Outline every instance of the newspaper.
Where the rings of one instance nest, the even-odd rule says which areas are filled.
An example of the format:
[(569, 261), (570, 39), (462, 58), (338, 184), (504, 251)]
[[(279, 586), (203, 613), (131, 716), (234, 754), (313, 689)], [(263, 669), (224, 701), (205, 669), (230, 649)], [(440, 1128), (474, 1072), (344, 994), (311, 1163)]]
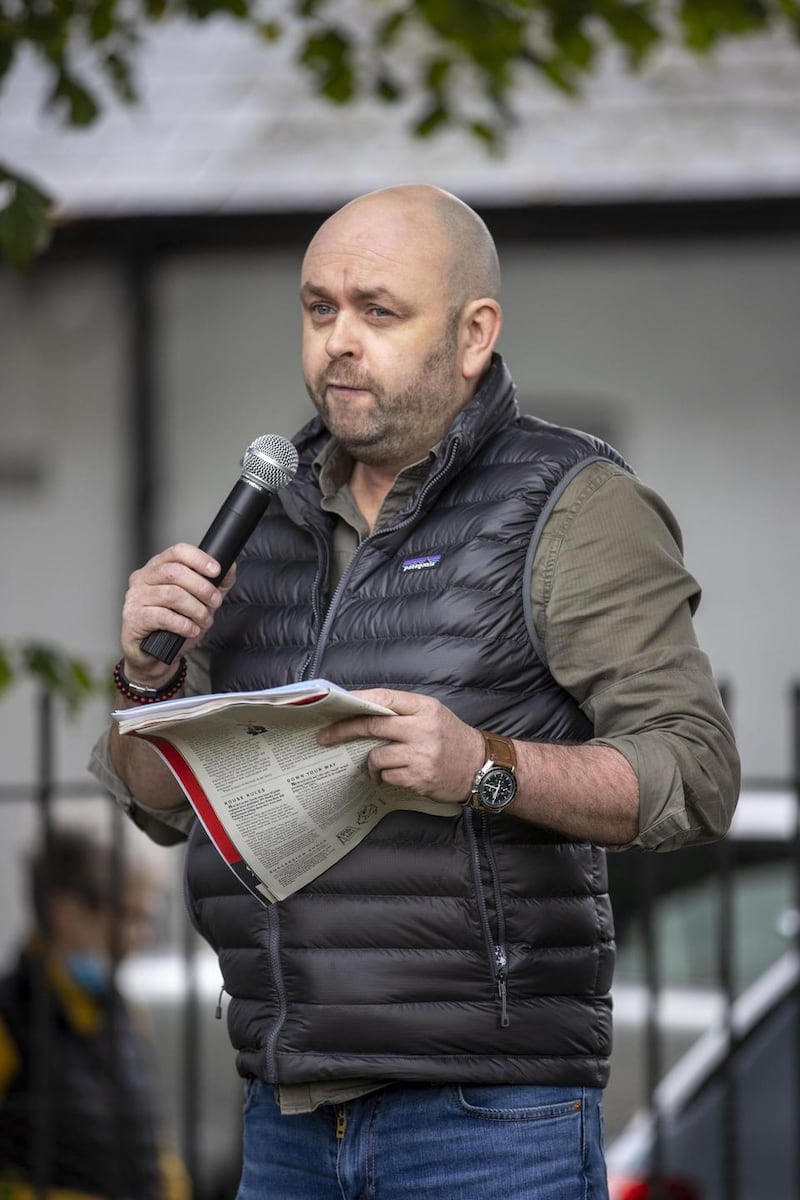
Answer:
[(142, 737), (155, 748), (175, 776), (219, 853), (244, 885), (266, 904), (284, 899), (319, 876), (365, 838), (386, 813), (403, 808), (445, 817), (458, 816), (461, 805), (443, 805), (405, 789), (372, 783), (365, 762), (377, 739), (361, 738), (333, 747), (319, 747), (315, 731), (331, 722), (366, 713), (391, 715), (391, 710), (360, 699), (324, 679), (269, 690), (196, 696), (114, 711), (120, 733)]

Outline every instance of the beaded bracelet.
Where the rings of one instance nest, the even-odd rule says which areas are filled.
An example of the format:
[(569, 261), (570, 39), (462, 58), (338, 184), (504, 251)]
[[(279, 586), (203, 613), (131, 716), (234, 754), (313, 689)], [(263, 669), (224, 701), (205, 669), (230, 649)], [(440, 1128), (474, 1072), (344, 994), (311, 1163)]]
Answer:
[(139, 704), (147, 704), (169, 699), (176, 695), (182, 689), (187, 673), (187, 659), (182, 656), (177, 671), (173, 677), (160, 687), (152, 688), (134, 683), (128, 679), (124, 672), (124, 657), (115, 666), (113, 672), (113, 678), (116, 689), (125, 698)]

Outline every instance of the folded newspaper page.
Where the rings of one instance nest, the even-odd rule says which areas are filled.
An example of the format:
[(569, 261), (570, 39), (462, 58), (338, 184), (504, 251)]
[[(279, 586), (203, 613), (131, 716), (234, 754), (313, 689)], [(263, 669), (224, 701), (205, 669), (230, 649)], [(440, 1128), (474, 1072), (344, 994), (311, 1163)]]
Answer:
[(364, 701), (324, 679), (269, 690), (188, 697), (113, 712), (121, 733), (142, 737), (154, 746), (176, 778), (220, 854), (241, 881), (266, 904), (282, 900), (323, 873), (363, 839), (386, 813), (403, 808), (445, 817), (458, 816), (462, 807), (429, 801), (408, 790), (372, 783), (365, 762), (377, 739), (360, 738), (335, 747), (319, 747), (315, 732), (328, 723), (365, 713), (391, 714), (391, 710)]

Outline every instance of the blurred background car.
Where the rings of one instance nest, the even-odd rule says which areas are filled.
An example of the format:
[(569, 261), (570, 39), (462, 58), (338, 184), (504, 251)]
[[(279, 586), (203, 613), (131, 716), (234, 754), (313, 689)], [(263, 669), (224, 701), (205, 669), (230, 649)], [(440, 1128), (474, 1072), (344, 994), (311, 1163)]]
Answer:
[[(611, 1200), (787, 1200), (800, 1194), (798, 1139), (800, 1067), (798, 1052), (798, 1007), (796, 799), (791, 793), (771, 795), (746, 793), (725, 848), (698, 848), (696, 867), (702, 874), (671, 887), (653, 900), (653, 922), (665, 1003), (658, 1006), (650, 1031), (667, 1071), (654, 1088), (651, 1104), (643, 1105), (617, 1129), (612, 1118), (623, 1116), (624, 1104), (611, 1105), (612, 1124), (607, 1141)], [(621, 937), (619, 995), (643, 974), (643, 947), (640, 931), (630, 931)], [(635, 1023), (627, 1022), (624, 1010), (618, 1016), (615, 1062), (622, 1067), (622, 1091), (629, 1099), (628, 1056)], [(691, 1006), (711, 1022), (698, 1040), (689, 1039)], [(720, 928), (729, 923), (732, 939), (721, 954)], [(720, 871), (720, 853), (728, 858)]]

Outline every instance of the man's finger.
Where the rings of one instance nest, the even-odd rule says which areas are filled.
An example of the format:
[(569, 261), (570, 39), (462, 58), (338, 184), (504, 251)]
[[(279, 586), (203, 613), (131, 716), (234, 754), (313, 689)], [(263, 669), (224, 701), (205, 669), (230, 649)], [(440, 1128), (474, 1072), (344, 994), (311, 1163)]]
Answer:
[(317, 738), (320, 745), (330, 745), (361, 737), (380, 738), (387, 738), (391, 736), (386, 724), (393, 722), (397, 718), (386, 716), (374, 716), (366, 715), (361, 717), (351, 718), (335, 722), (320, 729)]
[(423, 697), (413, 693), (382, 688), (357, 691), (351, 693), (356, 697), (382, 706), (390, 709), (397, 715), (412, 715), (418, 711)]

